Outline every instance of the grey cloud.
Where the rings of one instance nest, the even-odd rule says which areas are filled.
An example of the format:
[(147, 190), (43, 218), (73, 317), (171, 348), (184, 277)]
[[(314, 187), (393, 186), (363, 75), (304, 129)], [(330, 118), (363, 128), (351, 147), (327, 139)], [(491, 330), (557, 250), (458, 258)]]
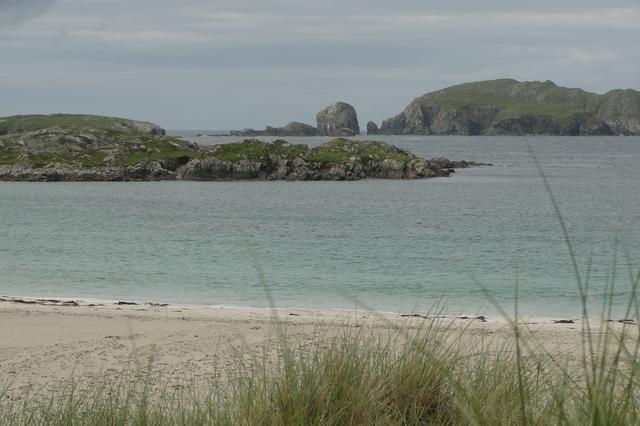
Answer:
[[(0, 34), (0, 55), (12, 60), (3, 66), (0, 93), (11, 102), (0, 105), (0, 114), (69, 111), (124, 115), (156, 121), (168, 127), (234, 128), (247, 126), (282, 125), (291, 120), (312, 122), (319, 107), (339, 99), (355, 104), (363, 121), (385, 118), (400, 111), (412, 98), (429, 90), (464, 81), (506, 77), (531, 80), (553, 79), (560, 84), (600, 91), (636, 85), (640, 59), (640, 7), (635, 0), (609, 0), (604, 7), (602, 0), (539, 0), (533, 3), (508, 0), (464, 0), (447, 2), (426, 0), (314, 0), (60, 0), (45, 16)], [(50, 0), (30, 3), (46, 6)]]
[(56, 0), (0, 0), (0, 25), (16, 25), (34, 18), (46, 12)]

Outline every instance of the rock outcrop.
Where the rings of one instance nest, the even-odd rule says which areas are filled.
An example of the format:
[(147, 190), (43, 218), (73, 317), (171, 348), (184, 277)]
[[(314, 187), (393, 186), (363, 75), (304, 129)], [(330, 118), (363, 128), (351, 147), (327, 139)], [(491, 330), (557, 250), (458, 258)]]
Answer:
[(427, 94), (412, 101), (402, 113), (383, 122), (380, 129), (380, 134), (457, 135), (572, 135), (640, 135), (640, 92), (629, 90), (616, 90), (600, 95), (581, 90), (559, 87), (550, 81), (540, 82), (520, 82), (513, 80), (495, 80), (460, 85)]
[(371, 121), (370, 120), (367, 124), (367, 135), (376, 135), (380, 133), (380, 130), (378, 126), (375, 122)]
[(282, 133), (282, 136), (313, 136), (317, 135), (317, 129), (310, 125), (304, 123), (296, 122), (291, 122), (285, 126)]
[(360, 130), (358, 122), (357, 113), (352, 105), (342, 102), (338, 102), (325, 108), (317, 114), (317, 127), (319, 135), (332, 136), (354, 136), (359, 134)]
[(105, 166), (93, 167), (80, 167), (63, 164), (50, 164), (43, 166), (31, 165), (27, 166), (19, 165), (0, 165), (0, 181), (52, 182), (64, 181), (73, 182), (85, 182), (150, 181), (176, 180), (176, 169), (165, 168), (162, 162), (156, 161), (138, 163), (130, 166), (114, 167)]

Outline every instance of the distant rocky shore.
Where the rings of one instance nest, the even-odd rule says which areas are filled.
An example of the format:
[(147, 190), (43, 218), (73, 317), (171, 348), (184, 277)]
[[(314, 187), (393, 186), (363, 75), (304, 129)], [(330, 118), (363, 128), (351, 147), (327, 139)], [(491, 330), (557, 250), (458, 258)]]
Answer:
[[(455, 162), (442, 158), (427, 160), (388, 144), (374, 141), (356, 141), (339, 138), (314, 148), (301, 144), (291, 144), (283, 140), (265, 142), (253, 139), (212, 146), (202, 146), (181, 139), (168, 136), (162, 128), (154, 124), (107, 117), (76, 115), (55, 115), (51, 116), (17, 116), (0, 118), (0, 181), (146, 181), (171, 180), (355, 180), (367, 178), (408, 179), (448, 176), (457, 168), (466, 168), (477, 164), (463, 161)], [(323, 121), (323, 132), (340, 131), (333, 124), (343, 121)], [(341, 108), (326, 110), (326, 116), (339, 116), (345, 111)], [(348, 114), (344, 118), (348, 124)]]
[[(565, 136), (587, 136), (640, 135), (640, 92), (633, 90), (613, 90), (601, 95), (578, 89), (561, 87), (550, 81), (538, 82), (522, 82), (510, 79), (502, 79), (461, 84), (425, 94), (413, 100), (400, 114), (385, 120), (379, 125), (371, 120), (366, 124), (367, 135), (462, 135), (511, 136), (534, 135)], [(281, 128), (268, 127), (264, 130), (248, 129), (231, 133), (237, 136), (354, 136), (360, 133), (356, 111), (350, 104), (340, 102), (326, 108), (317, 115), (317, 127), (302, 123), (292, 122)]]
[(229, 132), (233, 136), (249, 137), (264, 136), (328, 136), (349, 137), (361, 134), (356, 111), (352, 105), (342, 102), (337, 102), (325, 108), (317, 114), (316, 119), (317, 123), (317, 127), (298, 122), (291, 122), (284, 127), (276, 127), (268, 126), (263, 130), (247, 129)]

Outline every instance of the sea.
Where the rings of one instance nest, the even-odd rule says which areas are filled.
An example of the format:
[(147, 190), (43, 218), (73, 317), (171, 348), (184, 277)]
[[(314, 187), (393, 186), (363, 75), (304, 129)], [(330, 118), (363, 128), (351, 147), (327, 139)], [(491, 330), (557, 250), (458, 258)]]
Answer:
[[(216, 307), (261, 307), (374, 310), (403, 313), (443, 313), (449, 315), (515, 315), (550, 318), (578, 318), (585, 299), (590, 315), (621, 319), (628, 316), (640, 265), (640, 137), (468, 137), (378, 136), (374, 137), (430, 159), (436, 156), (494, 164), (461, 170), (450, 177), (415, 180), (364, 180), (353, 182), (290, 182), (280, 181), (105, 183), (0, 183), (0, 296), (167, 303)], [(207, 131), (172, 131), (176, 135), (203, 144), (228, 143), (239, 138), (206, 135)], [(286, 138), (291, 142), (316, 146), (329, 138)]]

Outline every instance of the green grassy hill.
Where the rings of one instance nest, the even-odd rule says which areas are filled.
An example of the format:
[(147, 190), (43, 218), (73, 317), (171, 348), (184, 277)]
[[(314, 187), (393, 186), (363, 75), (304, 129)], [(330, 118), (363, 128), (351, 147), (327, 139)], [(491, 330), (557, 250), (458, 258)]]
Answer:
[[(196, 156), (196, 145), (179, 139), (166, 136), (163, 128), (151, 123), (117, 118), (86, 115), (58, 115), (29, 115), (0, 118), (0, 167), (5, 167), (0, 179), (11, 180), (52, 180), (63, 179), (62, 174), (66, 180), (98, 180), (145, 179), (152, 174), (165, 178), (175, 171), (177, 166)], [(123, 170), (129, 167), (142, 170), (117, 172), (95, 171), (91, 174), (87, 171), (118, 168)], [(156, 166), (147, 166), (156, 161)]]
[(77, 114), (55, 114), (51, 115), (19, 115), (0, 118), (0, 134), (24, 132), (41, 130), (56, 127), (64, 129), (83, 129), (88, 128), (102, 130), (121, 130), (119, 131), (131, 130), (158, 135), (162, 135), (166, 133), (161, 127), (149, 122), (131, 120), (122, 118)]
[(550, 81), (540, 82), (519, 82), (511, 78), (462, 84), (426, 94), (413, 100), (402, 113), (383, 122), (380, 131), (384, 134), (409, 134), (510, 135), (533, 134), (564, 135), (627, 135), (640, 134), (640, 93), (632, 90), (623, 91), (617, 90), (601, 95), (578, 89), (561, 87)]

